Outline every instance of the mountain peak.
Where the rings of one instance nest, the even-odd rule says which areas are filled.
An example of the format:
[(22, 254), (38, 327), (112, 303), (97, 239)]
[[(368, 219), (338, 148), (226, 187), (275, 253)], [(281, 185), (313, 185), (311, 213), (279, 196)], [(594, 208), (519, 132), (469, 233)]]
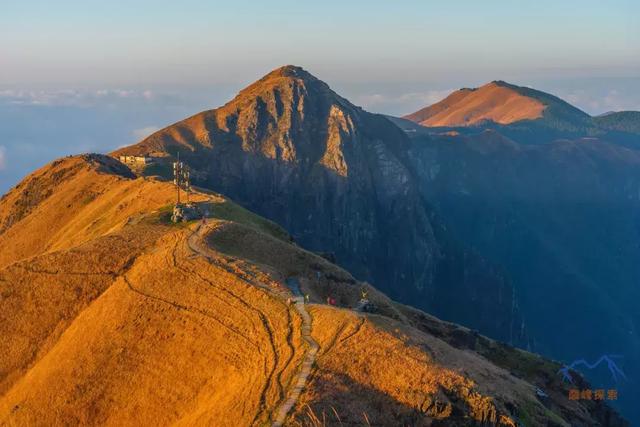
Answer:
[(482, 87), (486, 86), (493, 87), (513, 87), (515, 86), (503, 80), (494, 80), (489, 83), (486, 84)]
[(271, 71), (240, 92), (246, 92), (257, 87), (262, 87), (266, 85), (276, 84), (283, 81), (296, 81), (301, 82), (305, 85), (312, 84), (320, 84), (328, 87), (325, 83), (301, 67), (293, 65), (284, 65)]
[(293, 65), (284, 65), (273, 70), (267, 74), (264, 78), (281, 77), (287, 77), (307, 79), (311, 78), (316, 79), (314, 76), (299, 66)]
[[(179, 151), (202, 154), (211, 150), (234, 146), (242, 151), (261, 155), (268, 159), (276, 159), (287, 162), (303, 161), (312, 164), (319, 162), (322, 166), (341, 176), (347, 175), (347, 153), (357, 148), (357, 141), (368, 138), (369, 129), (375, 129), (375, 140), (384, 140), (395, 147), (406, 143), (406, 137), (400, 130), (385, 119), (366, 112), (334, 92), (328, 85), (301, 67), (293, 65), (285, 65), (271, 71), (239, 92), (237, 96), (221, 107), (199, 113), (153, 134), (136, 145), (117, 150), (114, 155), (148, 155), (152, 153), (174, 154)], [(203, 162), (202, 155), (192, 161), (199, 164)], [(202, 164), (203, 169), (210, 166)]]
[(520, 91), (518, 87), (499, 80), (495, 80), (476, 89), (462, 89), (452, 93), (442, 101), (422, 109), (404, 118), (426, 126), (468, 126), (478, 124), (485, 121), (491, 121), (502, 124), (507, 124), (522, 120), (531, 120), (541, 118), (546, 107), (543, 102)]
[(346, 101), (333, 92), (327, 84), (301, 67), (293, 65), (285, 65), (271, 71), (239, 92), (237, 96), (219, 110), (231, 111), (245, 108), (259, 99), (269, 104), (278, 105), (290, 103), (299, 97), (312, 92), (330, 101), (346, 105)]
[(454, 92), (441, 101), (406, 116), (404, 118), (428, 127), (449, 127), (472, 126), (478, 125), (484, 122), (491, 122), (503, 125), (525, 120), (539, 120), (545, 118), (551, 118), (556, 122), (565, 122), (570, 127), (577, 124), (581, 125), (590, 118), (587, 114), (553, 95), (526, 87), (519, 86), (500, 80), (495, 80), (480, 87), (471, 89), (464, 88)]

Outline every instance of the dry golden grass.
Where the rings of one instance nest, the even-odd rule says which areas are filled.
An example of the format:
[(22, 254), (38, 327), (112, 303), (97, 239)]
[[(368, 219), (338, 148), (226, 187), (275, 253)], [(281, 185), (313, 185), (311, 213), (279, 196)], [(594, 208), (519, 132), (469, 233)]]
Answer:
[(536, 119), (541, 117), (545, 107), (540, 101), (521, 95), (514, 90), (495, 83), (490, 83), (475, 90), (463, 89), (455, 92), (443, 100), (435, 104), (405, 117), (410, 120), (415, 121), (425, 126), (463, 126), (475, 124), (485, 120), (489, 120), (502, 124), (507, 124), (526, 119)]
[[(219, 267), (195, 256), (185, 245), (190, 229), (165, 225), (148, 214), (168, 204), (174, 196), (173, 187), (165, 183), (104, 173), (82, 158), (70, 158), (34, 173), (50, 177), (60, 170), (72, 171), (51, 185), (45, 197), (34, 200), (27, 213), (16, 219), (16, 200), (20, 200), (20, 187), (2, 201), (3, 218), (14, 217), (0, 238), (14, 242), (17, 251), (3, 254), (4, 269), (0, 270), (2, 298), (0, 357), (0, 421), (23, 425), (85, 424), (214, 423), (219, 424), (230, 412), (229, 424), (263, 423), (282, 396), (302, 354), (300, 337), (292, 332), (301, 322), (283, 301), (251, 285), (221, 258)], [(210, 212), (284, 238), (280, 228), (216, 195), (201, 194), (194, 199), (205, 201)]]
[[(35, 426), (80, 425), (267, 425), (295, 379), (307, 349), (301, 336), (301, 318), (287, 302), (286, 278), (297, 277), (304, 293), (311, 295), (312, 335), (321, 347), (307, 387), (288, 421), (289, 425), (457, 425), (483, 421), (490, 425), (513, 425), (512, 409), (525, 402), (531, 419), (543, 419), (546, 410), (534, 399), (534, 386), (518, 379), (473, 352), (456, 348), (424, 330), (433, 330), (445, 336), (453, 326), (408, 310), (324, 259), (291, 243), (283, 230), (218, 195), (201, 193), (196, 197), (212, 217), (199, 235), (193, 226), (173, 226), (162, 220), (174, 191), (170, 184), (105, 172), (104, 167), (120, 169), (106, 160), (96, 165), (82, 158), (71, 158), (35, 173), (49, 178), (35, 181), (47, 185), (37, 197), (25, 196), (27, 185), (17, 188), (0, 202), (1, 244), (11, 241), (18, 250), (0, 256), (0, 425)], [(360, 315), (346, 308), (356, 303), (363, 287), (380, 311), (375, 315)], [(329, 295), (337, 299), (339, 308), (319, 304)], [(420, 322), (430, 325), (421, 331), (409, 325)]]
[[(443, 420), (453, 426), (465, 419), (501, 425), (499, 420), (502, 415), (504, 422), (511, 417), (503, 405), (504, 401), (495, 401), (492, 396), (483, 394), (469, 375), (447, 365), (454, 360), (464, 358), (460, 351), (385, 317), (373, 316), (358, 316), (350, 311), (315, 305), (312, 309), (315, 324), (314, 337), (321, 345), (317, 371), (298, 408), (294, 421), (304, 425), (309, 424), (309, 417), (304, 405), (308, 405), (317, 414), (325, 414), (331, 425), (340, 425), (335, 413), (345, 425), (364, 424), (364, 413), (372, 425), (430, 425), (435, 420)], [(528, 394), (526, 385), (495, 378), (497, 386), (507, 386), (511, 392)], [(485, 370), (486, 361), (478, 358), (466, 360)]]
[[(201, 258), (193, 258), (183, 243), (190, 230), (181, 229), (165, 235), (146, 253), (139, 256), (128, 270), (97, 284), (92, 293), (87, 283), (77, 285), (90, 294), (71, 298), (65, 293), (56, 297), (57, 289), (75, 285), (62, 280), (64, 274), (56, 275), (27, 298), (16, 295), (15, 301), (32, 300), (35, 310), (17, 313), (3, 323), (3, 327), (17, 331), (6, 340), (12, 349), (28, 332), (36, 337), (24, 345), (24, 353), (34, 349), (38, 356), (22, 366), (9, 366), (11, 361), (28, 361), (30, 354), (4, 354), (1, 361), (7, 364), (10, 387), (0, 401), (0, 423), (9, 421), (20, 425), (87, 424), (126, 425), (183, 423), (187, 424), (246, 425), (264, 422), (283, 394), (302, 354), (300, 337), (292, 329), (299, 328), (299, 321), (281, 299), (271, 296), (221, 267), (216, 266)], [(41, 316), (38, 312), (44, 302), (51, 299), (64, 300), (47, 310), (50, 316)], [(25, 289), (25, 285), (11, 280), (12, 289)], [(50, 330), (44, 337), (37, 336), (40, 330)], [(59, 255), (56, 264), (65, 268)]]
[[(175, 193), (171, 186), (161, 182), (143, 179), (131, 179), (111, 173), (106, 173), (100, 170), (101, 164), (93, 165), (80, 156), (62, 160), (40, 170), (26, 178), (22, 186), (11, 191), (0, 204), (0, 221), (13, 217), (18, 217), (0, 236), (0, 245), (12, 249), (0, 252), (0, 267), (8, 265), (13, 262), (49, 251), (67, 249), (122, 228), (127, 222), (132, 221), (138, 216), (166, 206), (174, 200)], [(30, 214), (21, 218), (15, 214), (21, 200), (29, 199), (24, 191), (33, 192), (29, 185), (33, 180), (41, 192), (49, 196), (37, 200), (36, 208)]]
[(38, 256), (29, 260), (17, 262), (0, 271), (0, 299), (2, 306), (0, 313), (0, 365), (0, 395), (4, 392), (51, 348), (78, 314), (104, 292), (113, 281), (142, 250), (160, 234), (158, 227), (139, 227), (104, 237), (71, 250)]

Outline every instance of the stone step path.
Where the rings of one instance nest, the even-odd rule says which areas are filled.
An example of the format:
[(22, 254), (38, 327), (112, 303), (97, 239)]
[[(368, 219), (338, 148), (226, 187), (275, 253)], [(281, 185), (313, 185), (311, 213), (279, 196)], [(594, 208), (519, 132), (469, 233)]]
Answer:
[[(303, 339), (307, 345), (307, 350), (297, 378), (292, 381), (291, 387), (286, 398), (274, 412), (275, 416), (272, 426), (279, 427), (283, 425), (289, 412), (293, 409), (306, 385), (309, 376), (319, 350), (319, 346), (313, 338), (311, 334), (312, 322), (311, 316), (306, 309), (304, 298), (300, 291), (300, 285), (297, 278), (290, 278), (286, 281), (288, 286), (294, 295), (293, 300), (296, 311), (300, 314), (302, 321), (301, 334)], [(214, 261), (207, 254), (200, 245), (200, 240), (201, 234), (207, 227), (207, 219), (200, 223), (187, 239), (187, 246), (197, 255), (202, 256), (210, 261)]]
[(302, 319), (302, 336), (309, 347), (306, 354), (299, 373), (291, 388), (287, 397), (276, 411), (272, 427), (279, 427), (283, 425), (287, 416), (297, 402), (305, 386), (313, 365), (315, 362), (319, 346), (315, 340), (311, 337), (311, 317), (307, 311), (303, 295), (294, 297), (295, 307)]

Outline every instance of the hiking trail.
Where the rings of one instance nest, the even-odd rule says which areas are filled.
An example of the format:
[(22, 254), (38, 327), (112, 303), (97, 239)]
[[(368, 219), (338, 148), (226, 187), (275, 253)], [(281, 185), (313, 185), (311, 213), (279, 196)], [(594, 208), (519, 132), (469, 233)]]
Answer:
[[(307, 345), (307, 349), (305, 354), (298, 374), (292, 379), (291, 384), (286, 397), (274, 411), (272, 427), (279, 427), (283, 425), (288, 415), (298, 401), (299, 398), (306, 385), (309, 376), (319, 350), (319, 346), (311, 335), (312, 321), (311, 317), (306, 308), (304, 297), (301, 292), (298, 278), (292, 277), (286, 280), (287, 285), (294, 295), (292, 299), (295, 308), (302, 320), (301, 335)], [(197, 242), (196, 238), (201, 236), (203, 226), (206, 227), (206, 220), (197, 226), (187, 240), (188, 247), (194, 252), (213, 263), (213, 260)], [(251, 284), (268, 291), (274, 293), (267, 285)], [(279, 297), (283, 298), (286, 296), (280, 293), (276, 293)]]
[(305, 386), (312, 367), (315, 362), (319, 346), (315, 340), (311, 337), (311, 317), (306, 309), (304, 298), (299, 289), (299, 284), (297, 278), (288, 278), (287, 283), (294, 294), (294, 301), (295, 307), (302, 319), (302, 324), (301, 333), (303, 338), (308, 345), (308, 349), (296, 379), (292, 381), (293, 386), (290, 389), (287, 397), (276, 411), (276, 415), (272, 427), (279, 427), (283, 425), (288, 414), (298, 401), (301, 393)]

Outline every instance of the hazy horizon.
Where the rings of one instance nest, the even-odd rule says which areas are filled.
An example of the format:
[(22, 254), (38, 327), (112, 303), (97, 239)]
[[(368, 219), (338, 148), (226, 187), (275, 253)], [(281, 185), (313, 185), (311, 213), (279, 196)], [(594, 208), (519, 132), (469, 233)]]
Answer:
[[(239, 84), (191, 85), (90, 86), (75, 86), (70, 85), (0, 86), (0, 115), (5, 119), (0, 122), (0, 193), (5, 193), (28, 173), (58, 157), (85, 152), (108, 152), (122, 146), (134, 143), (156, 130), (201, 111), (218, 107), (234, 97), (237, 92), (269, 70)], [(381, 82), (368, 84), (326, 80), (311, 69), (310, 71), (327, 82), (334, 90), (354, 103), (371, 112), (400, 116), (441, 100), (452, 91), (464, 87), (474, 87), (489, 82), (477, 80), (468, 84), (454, 80), (426, 83), (395, 83)], [(621, 110), (640, 110), (640, 77), (634, 78), (609, 78), (528, 80), (508, 79), (510, 83), (528, 86), (554, 94), (592, 115)]]
[(24, 175), (59, 156), (87, 151), (105, 152), (136, 141), (152, 131), (205, 109), (215, 108), (232, 98), (240, 89), (275, 68), (287, 64), (300, 65), (330, 85), (338, 93), (371, 112), (404, 115), (438, 101), (459, 87), (475, 87), (497, 79), (549, 92), (594, 115), (617, 110), (640, 110), (640, 5), (631, 1), (619, 0), (603, 5), (596, 1), (542, 2), (526, 5), (497, 0), (487, 5), (465, 0), (453, 4), (413, 1), (391, 4), (384, 2), (325, 2), (321, 5), (283, 1), (267, 4), (245, 1), (216, 5), (193, 0), (180, 3), (142, 1), (90, 4), (76, 0), (51, 3), (33, 0), (5, 5), (0, 20), (0, 114), (0, 193), (4, 193)]

